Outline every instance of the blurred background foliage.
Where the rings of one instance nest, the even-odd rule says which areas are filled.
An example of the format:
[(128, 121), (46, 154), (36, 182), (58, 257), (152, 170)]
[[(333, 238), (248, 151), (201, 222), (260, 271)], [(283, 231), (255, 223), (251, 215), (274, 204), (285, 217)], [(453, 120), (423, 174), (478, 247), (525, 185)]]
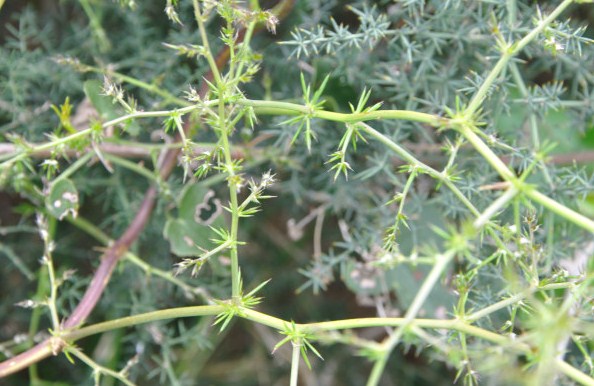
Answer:
[[(384, 230), (393, 224), (397, 207), (385, 204), (404, 187), (407, 175), (398, 168), (404, 164), (378, 145), (361, 143), (348, 159), (354, 170), (347, 179), (333, 180), (326, 162), (339, 143), (343, 129), (336, 123), (314, 121), (317, 138), (310, 154), (301, 142), (289, 146), (296, 129), (278, 124), (287, 118), (261, 118), (255, 130), (239, 127), (232, 141), (246, 157), (250, 177), (271, 169), (279, 179), (261, 213), (242, 222), (239, 239), (249, 242), (239, 251), (246, 288), (269, 278), (261, 310), (281, 318), (303, 322), (367, 316), (402, 315), (418, 290), (427, 269), (409, 258), (442, 248), (443, 241), (431, 228), (459, 225), (469, 213), (452, 195), (427, 176), (418, 177), (405, 205), (409, 228), (402, 227), (398, 241), (403, 261), (382, 261)], [(494, 63), (493, 19), (500, 20), (504, 35), (516, 38), (531, 28), (537, 5), (547, 11), (554, 2), (517, 1), (513, 16), (502, 1), (361, 1), (299, 0), (274, 33), (259, 32), (252, 45), (263, 58), (259, 74), (244, 90), (248, 98), (300, 101), (299, 73), (304, 73), (314, 86), (330, 75), (324, 94), (327, 110), (348, 112), (365, 87), (372, 89), (370, 104), (383, 101), (385, 107), (442, 114), (445, 106), (455, 106), (455, 97), (468, 98)], [(114, 1), (6, 1), (0, 12), (0, 142), (45, 141), (48, 133), (64, 131), (52, 106), (61, 106), (69, 98), (75, 116), (84, 116), (85, 98), (105, 116), (111, 115), (109, 104), (101, 110), (98, 92), (86, 91), (113, 71), (144, 81), (181, 99), (189, 85), (199, 86), (206, 69), (206, 62), (176, 55), (162, 44), (199, 44), (189, 0), (180, 2), (178, 11), (183, 25), (173, 25), (164, 14), (165, 1), (138, 1), (133, 9)], [(537, 122), (541, 143), (556, 143), (551, 163), (530, 178), (556, 199), (594, 216), (592, 165), (594, 149), (594, 50), (568, 38), (559, 52), (545, 42), (530, 45), (517, 61), (527, 92), (521, 92), (511, 73), (495, 86), (484, 110), (486, 134), (497, 138), (492, 145), (518, 172), (532, 162), (531, 114)], [(269, 353), (281, 337), (274, 331), (240, 320), (222, 334), (211, 328), (212, 320), (191, 318), (114, 331), (76, 343), (100, 363), (115, 369), (137, 356), (130, 375), (139, 385), (288, 385), (289, 352)], [(16, 170), (0, 194), (0, 340), (4, 356), (28, 345), (27, 331), (45, 331), (49, 325), (45, 317), (39, 326), (30, 326), (32, 310), (14, 307), (25, 299), (42, 300), (48, 285), (38, 260), (44, 248), (35, 228), (35, 211), (45, 179), (39, 160), (33, 160), (31, 170)], [(71, 176), (80, 200), (79, 215), (115, 239), (129, 226), (149, 182), (121, 166), (109, 171), (97, 161)], [(169, 270), (189, 251), (184, 249), (184, 198), (194, 204), (203, 200), (208, 189), (226, 203), (224, 183), (196, 189), (184, 185), (181, 167), (161, 190), (156, 210), (132, 251), (154, 267)], [(195, 304), (182, 290), (125, 262), (119, 265), (89, 324), (156, 309)], [(57, 246), (53, 256), (59, 271), (76, 270), (60, 290), (61, 315), (69, 314), (88, 285), (101, 251), (100, 243), (67, 221), (50, 220), (50, 228)], [(451, 385), (457, 372), (442, 355), (412, 341), (392, 355), (383, 381), (385, 385)], [(304, 370), (300, 377), (305, 385), (364, 385), (371, 367), (355, 350), (329, 344), (320, 348), (325, 362), (314, 360), (312, 372)], [(404, 146), (424, 162), (441, 170), (449, 159), (442, 147), (455, 137), (408, 121), (379, 121), (373, 126)], [(550, 275), (561, 260), (586, 247), (592, 236), (545, 214), (543, 227), (529, 243), (546, 246), (542, 275)], [(496, 199), (498, 192), (481, 188), (500, 179), (472, 149), (463, 145), (457, 158), (458, 186), (480, 210)], [(49, 385), (93, 384), (88, 369), (58, 357), (40, 362), (33, 376)], [(226, 298), (230, 282), (223, 257), (206, 267), (197, 278), (180, 277), (216, 298)], [(486, 268), (471, 290), (470, 300), (479, 308), (499, 300), (506, 280), (496, 268)], [(422, 317), (446, 317), (456, 299), (452, 282), (457, 265), (425, 304)], [(162, 122), (157, 119), (139, 121), (137, 129), (113, 133), (113, 142), (161, 143)], [(144, 111), (173, 108), (176, 102), (128, 83), (122, 85)], [(594, 24), (594, 6), (582, 5), (570, 9), (571, 27)], [(216, 18), (210, 22), (213, 51), (221, 49)], [(3, 381), (8, 385), (23, 385), (32, 373), (23, 372)], [(215, 136), (207, 130), (194, 131), (195, 142), (212, 142)], [(490, 256), (493, 245), (476, 243), (476, 256)], [(189, 235), (199, 242), (207, 237), (207, 228), (198, 226)], [(387, 332), (380, 328), (362, 332), (366, 338), (381, 339)], [(502, 321), (495, 315), (482, 323), (496, 330)], [(276, 1), (261, 1), (262, 8), (274, 7)], [(154, 163), (150, 157), (141, 161), (149, 170)], [(62, 169), (77, 159), (59, 160)], [(593, 36), (592, 28), (582, 31), (585, 38)], [(64, 58), (76, 58), (77, 63), (64, 64)], [(103, 385), (116, 383), (104, 378)]]

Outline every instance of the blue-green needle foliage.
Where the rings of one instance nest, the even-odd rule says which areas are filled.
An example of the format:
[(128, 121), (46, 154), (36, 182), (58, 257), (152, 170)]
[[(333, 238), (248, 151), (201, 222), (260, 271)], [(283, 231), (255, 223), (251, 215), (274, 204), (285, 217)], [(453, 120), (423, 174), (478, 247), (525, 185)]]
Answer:
[[(235, 1), (171, 0), (149, 2), (70, 0), (0, 2), (0, 213), (0, 289), (0, 353), (3, 361), (51, 335), (54, 352), (63, 349), (76, 363), (41, 362), (7, 379), (7, 384), (59, 382), (66, 384), (219, 385), (296, 384), (305, 371), (327, 385), (431, 384), (561, 385), (594, 384), (592, 304), (594, 189), (593, 161), (594, 145), (594, 4), (590, 1), (537, 2), (526, 0)], [(105, 321), (100, 338), (69, 342), (61, 328), (91, 283), (102, 252), (134, 222), (150, 185), (157, 191), (152, 215), (113, 273), (86, 326)], [(181, 150), (172, 177), (162, 178), (167, 148)], [(117, 319), (142, 313), (140, 319)], [(300, 356), (309, 369), (299, 369)], [(269, 360), (271, 350), (280, 361)]]

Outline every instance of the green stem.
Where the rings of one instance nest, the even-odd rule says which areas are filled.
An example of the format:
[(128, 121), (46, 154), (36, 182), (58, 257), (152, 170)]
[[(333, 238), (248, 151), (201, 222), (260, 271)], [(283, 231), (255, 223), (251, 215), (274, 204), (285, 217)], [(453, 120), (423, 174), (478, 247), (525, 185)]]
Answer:
[[(313, 117), (345, 123), (350, 123), (378, 119), (398, 119), (415, 121), (437, 127), (448, 125), (448, 119), (434, 115), (405, 110), (379, 110), (367, 113), (357, 113), (351, 114), (320, 111), (313, 113)], [(236, 102), (240, 105), (254, 107), (257, 112), (261, 114), (284, 115), (295, 115), (309, 113), (307, 106), (285, 102), (265, 101), (242, 99)], [(23, 159), (29, 154), (54, 148), (72, 141), (91, 135), (93, 130), (89, 128), (67, 136), (0, 157), (0, 161), (7, 161), (12, 163)], [(162, 110), (158, 111), (138, 112), (125, 115), (103, 123), (101, 128), (105, 129), (133, 119), (168, 117), (172, 114), (173, 110)], [(201, 110), (220, 104), (217, 98), (200, 104), (192, 105), (175, 110), (180, 116), (196, 110)]]
[(579, 383), (586, 386), (594, 386), (594, 379), (586, 374), (577, 369), (561, 359), (555, 359), (555, 364), (559, 370), (565, 374), (569, 378), (570, 378)]
[(503, 208), (511, 201), (515, 198), (519, 191), (515, 186), (511, 186), (486, 209), (473, 223), (475, 228), (479, 229), (483, 227), (495, 214)]
[[(515, 83), (519, 90), (521, 95), (525, 98), (529, 97), (529, 92), (521, 75), (517, 65), (513, 61), (510, 65), (510, 71)], [(531, 130), (532, 140), (532, 144), (535, 150), (539, 149), (540, 145), (538, 129), (538, 125), (536, 120), (536, 116), (533, 111), (529, 111), (529, 121)]]
[(238, 187), (235, 181), (235, 173), (231, 155), (229, 142), (227, 134), (223, 133), (222, 135), (224, 156), (227, 167), (229, 186), (231, 216), (231, 238), (232, 242), (230, 254), (231, 262), (232, 296), (233, 301), (239, 302), (241, 297), (241, 290), (240, 285), (241, 281), (239, 269), (238, 253), (237, 242), (239, 219), (238, 199), (237, 194)]
[[(248, 47), (251, 41), (257, 23), (251, 22), (248, 26), (245, 33), (243, 42), (242, 43), (242, 47)], [(230, 75), (232, 79), (238, 78), (243, 70), (245, 63), (244, 61), (240, 61), (234, 74), (231, 70)], [(259, 11), (260, 9), (258, 0), (250, 0), (250, 8), (255, 11)]]
[(514, 28), (517, 21), (517, 7), (516, 0), (506, 0), (506, 6), (508, 14), (508, 24), (510, 28)]
[(236, 243), (232, 240), (227, 240), (211, 250), (208, 251), (201, 255), (199, 256), (201, 257), (197, 260), (205, 260), (229, 248), (233, 249), (233, 247)]
[(178, 105), (186, 107), (192, 104), (186, 100), (177, 97), (167, 91), (163, 88), (157, 85), (147, 83), (143, 81), (115, 71), (105, 70), (91, 66), (85, 66), (92, 72), (100, 74), (107, 74), (111, 77), (116, 79), (121, 82), (127, 83), (155, 94), (164, 98), (164, 106), (172, 102)]
[[(260, 324), (282, 331), (286, 329), (287, 325), (291, 325), (291, 322), (263, 313), (250, 309), (244, 309), (240, 315), (241, 316), (247, 319)], [(301, 325), (295, 325), (298, 327)]]
[(501, 177), (515, 185), (522, 193), (534, 201), (590, 232), (594, 233), (594, 221), (561, 204), (518, 180), (511, 170), (505, 164), (479, 137), (470, 127), (463, 125), (458, 128), (462, 134), (500, 175)]
[(87, 365), (93, 369), (93, 373), (97, 379), (98, 374), (105, 374), (117, 379), (121, 382), (128, 386), (135, 386), (135, 384), (130, 381), (125, 377), (119, 373), (109, 369), (100, 365), (94, 361), (80, 350), (73, 347), (69, 347), (65, 350), (69, 353), (71, 353)]
[(450, 121), (445, 118), (430, 114), (407, 110), (377, 110), (369, 112), (357, 113), (340, 113), (321, 110), (311, 111), (309, 107), (303, 105), (286, 102), (259, 100), (242, 99), (237, 101), (237, 104), (247, 106), (254, 107), (256, 113), (270, 115), (293, 115), (310, 114), (312, 118), (318, 118), (326, 120), (347, 123), (351, 123), (382, 119), (408, 120), (428, 124), (434, 127), (441, 127), (446, 125)]
[(87, 0), (79, 0), (80, 3), (84, 11), (87, 15), (89, 19), (93, 33), (97, 39), (98, 45), (101, 52), (105, 53), (111, 48), (111, 44), (100, 22), (98, 17)]
[[(401, 194), (399, 198), (400, 200), (391, 233), (388, 238), (385, 247), (390, 248), (396, 249), (398, 244), (396, 239), (399, 232), (400, 226), (400, 222), (402, 221), (403, 217), (404, 206), (406, 199), (414, 181), (417, 176), (417, 171), (414, 167), (408, 177), (404, 187)], [(431, 260), (434, 261), (434, 259)]]
[[(314, 334), (323, 331), (331, 331), (378, 327), (399, 327), (407, 324), (426, 329), (445, 329), (459, 331), (498, 344), (509, 346), (512, 341), (508, 337), (471, 325), (464, 321), (457, 319), (415, 319), (408, 321), (404, 318), (387, 318), (371, 317), (339, 320), (301, 324), (295, 324), (296, 328), (301, 332)], [(112, 320), (69, 331), (63, 331), (62, 338), (73, 342), (86, 337), (120, 328), (124, 328), (156, 321), (187, 317), (208, 316), (214, 316), (224, 311), (226, 306), (212, 305), (204, 305), (200, 306), (182, 307), (159, 310)], [(282, 319), (250, 309), (243, 309), (237, 316), (282, 331), (291, 323)], [(515, 342), (512, 346), (528, 350), (528, 346), (520, 342)]]
[(176, 115), (174, 117), (174, 122), (176, 126), (179, 135), (181, 139), (182, 147), (183, 148), (187, 146), (187, 139), (185, 133), (185, 131), (182, 124), (181, 117), (182, 116)]
[(20, 257), (16, 255), (12, 248), (0, 242), (0, 253), (4, 254), (15, 266), (29, 281), (33, 281), (35, 279), (35, 275), (27, 266)]
[(94, 155), (92, 152), (88, 152), (85, 154), (72, 164), (65, 170), (61, 173), (53, 180), (52, 180), (51, 184), (55, 184), (60, 180), (68, 178), (87, 163)]
[(594, 234), (594, 221), (567, 207), (550, 198), (534, 189), (526, 189), (523, 193), (534, 201), (555, 213), (561, 216)]
[(473, 322), (497, 311), (517, 303), (536, 292), (550, 290), (571, 288), (575, 287), (575, 283), (571, 282), (564, 283), (557, 283), (536, 287), (531, 287), (520, 292), (505, 299), (490, 305), (467, 316), (463, 319), (468, 322)]
[(119, 328), (123, 328), (155, 321), (187, 317), (206, 316), (213, 316), (225, 311), (225, 307), (217, 305), (201, 305), (203, 306), (184, 307), (167, 309), (145, 313), (108, 321), (85, 327), (69, 332), (64, 331), (62, 338), (68, 341), (74, 341), (89, 336)]
[(39, 151), (48, 150), (58, 146), (69, 142), (77, 139), (85, 137), (91, 134), (91, 129), (85, 129), (73, 134), (33, 147), (24, 149), (15, 153), (8, 154), (0, 158), (1, 163), (0, 166), (4, 166), (21, 160), (25, 158), (28, 154), (33, 153)]
[(44, 258), (45, 260), (45, 264), (47, 264), (50, 288), (50, 296), (47, 301), (47, 305), (50, 311), (53, 331), (56, 333), (60, 330), (60, 325), (56, 302), (57, 302), (57, 294), (58, 284), (55, 275), (54, 267), (52, 259), (51, 252), (49, 248), (49, 240), (44, 240), (46, 243), (45, 249), (46, 249)]
[(71, 216), (69, 216), (65, 219), (94, 238), (100, 242), (105, 245), (111, 245), (114, 241), (105, 233), (103, 231), (87, 220), (80, 216), (74, 218)]
[(513, 56), (513, 52), (509, 47), (503, 54), (492, 70), (484, 81), (481, 87), (477, 91), (464, 111), (465, 111), (465, 116), (469, 118), (473, 116), (481, 106), (485, 99), (490, 89), (493, 84), (502, 71), (506, 68), (508, 62)]
[(147, 112), (137, 112), (133, 113), (105, 122), (102, 126), (103, 129), (122, 123), (132, 119), (145, 118), (150, 118), (167, 117), (171, 115), (174, 111), (183, 115), (184, 114), (210, 106), (217, 104), (219, 100), (211, 100), (199, 105), (193, 105), (182, 108), (175, 110), (167, 110)]
[[(541, 148), (539, 136), (538, 125), (537, 118), (535, 112), (530, 109), (528, 113), (528, 117), (531, 131), (532, 145), (536, 153)], [(521, 93), (524, 98), (529, 98), (529, 93), (516, 63), (512, 62), (509, 67), (513, 78)], [(545, 177), (550, 186), (553, 187), (553, 183), (548, 168), (544, 167), (542, 169)], [(538, 163), (543, 166), (545, 166), (544, 160), (541, 158), (539, 158)]]
[(507, 166), (475, 132), (476, 128), (468, 125), (462, 125), (458, 128), (460, 132), (487, 161), (506, 181), (513, 182), (517, 179), (514, 174)]
[(132, 171), (146, 178), (150, 181), (158, 183), (160, 180), (159, 176), (153, 172), (142, 166), (138, 163), (132, 162), (126, 159), (111, 154), (105, 153), (103, 155), (105, 159), (116, 164)]
[(221, 84), (221, 75), (209, 45), (209, 40), (206, 31), (204, 23), (204, 19), (201, 13), (199, 4), (197, 0), (193, 0), (194, 15), (198, 26), (201, 39), (204, 50), (204, 54), (209, 64), (210, 69), (217, 84)]
[(301, 343), (300, 339), (296, 342), (292, 342), (292, 356), (291, 365), (290, 382), (290, 386), (298, 386), (298, 376), (300, 357)]
[(395, 227), (397, 227), (401, 216), (403, 212), (404, 208), (404, 204), (407, 196), (412, 185), (417, 175), (417, 171), (413, 170), (410, 174), (409, 176), (402, 192), (402, 197), (399, 205), (398, 212), (396, 220)]
[[(88, 136), (92, 134), (94, 129), (88, 128), (70, 135), (32, 147), (26, 148), (17, 152), (8, 154), (0, 158), (1, 163), (0, 166), (4, 166), (21, 160), (27, 157), (27, 155), (38, 152), (52, 149), (59, 146)], [(126, 115), (103, 123), (101, 127), (104, 129), (127, 121), (131, 119), (145, 118), (166, 117), (171, 115), (172, 111), (165, 110), (164, 111), (138, 112)], [(219, 100), (211, 100), (199, 105), (194, 105), (175, 110), (181, 114), (185, 114), (195, 110), (199, 110), (217, 104)]]
[[(34, 338), (38, 331), (43, 311), (41, 307), (37, 307), (33, 309), (29, 322), (28, 336), (27, 343), (27, 348), (30, 348), (34, 346)], [(48, 282), (47, 267), (43, 266), (38, 272), (39, 278), (34, 299), (39, 299), (48, 291)], [(32, 384), (39, 380), (37, 364), (36, 362), (29, 365), (29, 373)]]
[(413, 167), (416, 167), (432, 177), (440, 181), (449, 188), (452, 192), (470, 211), (476, 217), (480, 216), (480, 212), (476, 208), (451, 181), (443, 174), (418, 160), (404, 149), (387, 137), (365, 123), (361, 123), (360, 125), (364, 130), (368, 134), (383, 144), (388, 148), (393, 151), (401, 158)]
[(544, 19), (522, 39), (518, 42), (509, 46), (502, 48), (503, 52), (501, 57), (482, 84), (473, 97), (465, 110), (465, 114), (468, 118), (475, 114), (482, 104), (490, 88), (498, 77), (506, 67), (510, 59), (517, 54), (528, 44), (533, 40), (569, 6), (575, 0), (564, 0), (551, 14)]
[(576, 0), (565, 0), (560, 4), (559, 4), (555, 10), (540, 22), (538, 26), (531, 31), (514, 46), (514, 55), (518, 53), (548, 26), (570, 5)]
[(148, 275), (153, 275), (161, 278), (181, 288), (185, 292), (186, 296), (190, 297), (194, 297), (196, 295), (201, 295), (205, 301), (208, 301), (205, 291), (201, 288), (191, 286), (184, 282), (179, 279), (170, 272), (160, 269), (149, 264), (145, 262), (133, 253), (128, 252), (124, 256), (125, 259), (130, 262), (142, 269)]
[[(465, 321), (458, 319), (415, 319), (409, 320), (405, 318), (358, 318), (305, 324), (295, 324), (296, 329), (303, 333), (313, 334), (324, 331), (332, 331), (374, 327), (413, 327), (427, 329), (445, 329), (461, 332), (491, 342), (515, 352), (526, 353), (531, 353), (530, 346), (516, 339), (505, 336), (471, 325)], [(73, 342), (89, 336), (119, 328), (123, 328), (155, 321), (187, 317), (206, 316), (214, 316), (225, 311), (225, 306), (213, 305), (199, 306), (175, 308), (150, 312), (108, 321), (70, 331), (63, 331), (60, 337), (69, 342)], [(271, 327), (280, 331), (284, 330), (289, 322), (251, 309), (243, 309), (237, 316)], [(4, 376), (35, 363), (51, 354), (51, 345), (48, 343), (36, 351), (8, 373), (1, 373), (0, 376)], [(585, 385), (593, 385), (594, 379), (558, 359), (557, 363), (561, 371), (573, 379)]]
[(399, 342), (406, 329), (413, 321), (416, 317), (429, 296), (431, 292), (447, 266), (454, 256), (455, 252), (449, 251), (442, 255), (436, 257), (436, 261), (434, 265), (416, 295), (405, 315), (404, 322), (399, 326), (395, 332), (390, 335), (386, 341), (382, 343), (383, 349), (383, 355), (374, 365), (366, 386), (374, 386), (378, 385), (388, 359), (393, 349)]
[[(231, 246), (230, 255), (231, 263), (232, 301), (239, 305), (241, 301), (241, 280), (239, 267), (237, 241), (239, 218), (239, 209), (237, 193), (238, 189), (238, 185), (237, 176), (230, 149), (229, 136), (232, 127), (227, 127), (225, 106), (224, 102), (220, 100), (218, 109), (219, 125), (218, 130), (222, 144), (225, 166), (225, 170), (229, 176), (227, 178), (229, 187), (231, 219), (231, 230), (230, 234)], [(219, 81), (218, 85), (219, 95), (222, 95), (224, 86)]]

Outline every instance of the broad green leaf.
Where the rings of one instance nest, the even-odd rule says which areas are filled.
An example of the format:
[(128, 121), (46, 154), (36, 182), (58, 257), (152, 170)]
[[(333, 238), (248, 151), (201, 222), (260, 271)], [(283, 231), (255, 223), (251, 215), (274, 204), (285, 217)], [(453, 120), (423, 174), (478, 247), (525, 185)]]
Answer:
[[(89, 80), (84, 83), (83, 87), (85, 94), (90, 100), (92, 104), (95, 108), (103, 121), (107, 121), (115, 119), (122, 116), (123, 112), (119, 112), (116, 105), (112, 102), (112, 98), (103, 94), (103, 84), (97, 80)], [(141, 128), (136, 121), (130, 121), (125, 124), (125, 129), (131, 136), (137, 136), (140, 132)]]
[(85, 94), (90, 100), (93, 106), (97, 111), (102, 119), (107, 120), (111, 120), (116, 118), (120, 116), (116, 110), (116, 106), (112, 102), (112, 98), (105, 95), (102, 95), (103, 91), (103, 87), (101, 82), (97, 80), (88, 80), (84, 82), (83, 87)]
[(224, 225), (221, 215), (223, 211), (220, 201), (216, 197), (214, 191), (204, 187), (200, 184), (193, 184), (188, 186), (182, 191), (178, 206), (178, 217), (186, 220), (195, 222), (207, 226), (220, 227)]
[(214, 243), (210, 240), (217, 237), (216, 233), (211, 228), (225, 227), (225, 225), (220, 204), (216, 199), (213, 191), (206, 188), (200, 184), (193, 184), (188, 186), (182, 191), (178, 206), (178, 216), (167, 221), (164, 231), (164, 237), (170, 242), (172, 254), (173, 253), (181, 257), (195, 257), (201, 254), (206, 250), (213, 247)]
[(187, 257), (198, 256), (204, 252), (199, 248), (209, 248), (212, 244), (209, 240), (212, 236), (212, 232), (210, 228), (192, 221), (188, 221), (181, 218), (167, 220), (164, 230), (164, 237), (170, 242), (172, 254), (182, 257)]
[(60, 179), (51, 185), (49, 194), (46, 198), (46, 207), (49, 213), (60, 220), (70, 214), (74, 217), (78, 215), (79, 201), (78, 191), (70, 179)]

